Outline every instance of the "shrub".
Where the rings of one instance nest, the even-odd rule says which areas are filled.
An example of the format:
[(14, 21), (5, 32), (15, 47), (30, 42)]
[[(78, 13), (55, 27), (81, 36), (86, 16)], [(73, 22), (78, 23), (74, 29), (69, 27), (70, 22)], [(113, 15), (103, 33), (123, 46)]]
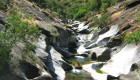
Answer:
[[(17, 13), (20, 13), (15, 11), (21, 11), (19, 10), (18, 10), (15, 8), (11, 10), (16, 13), (11, 14), (10, 13), (10, 18), (9, 16), (6, 20), (7, 25), (6, 23), (5, 27), (6, 25), (6, 29), (0, 32), (0, 64), (1, 62), (0, 66), (1, 70), (0, 68), (1, 71), (5, 64), (7, 64), (10, 60), (11, 55), (10, 53), (13, 46), (16, 46), (17, 43), (21, 42), (26, 45), (29, 44), (27, 45), (31, 44), (27, 42), (30, 40), (31, 40), (31, 41), (38, 38), (38, 36), (39, 30), (32, 24), (30, 24), (26, 21), (21, 20), (24, 19), (24, 16), (20, 14)], [(29, 49), (34, 49), (33, 46), (29, 46), (28, 45)], [(12, 11), (10, 12), (12, 13)]]
[(138, 20), (138, 24), (140, 24), (140, 15), (139, 13), (136, 17), (136, 20)]
[(0, 9), (7, 9), (7, 6), (10, 5), (11, 0), (0, 0)]
[(85, 9), (81, 9), (83, 8), (79, 9), (77, 14), (75, 14), (73, 18), (76, 19), (78, 19), (84, 16), (87, 12), (87, 10)]
[(140, 43), (140, 30), (137, 31), (132, 33), (132, 34), (125, 36), (125, 40), (128, 44), (131, 43), (136, 43), (136, 44)]
[(110, 16), (109, 18), (110, 15), (108, 11), (107, 13), (104, 13), (100, 18), (96, 18), (96, 16), (93, 20), (94, 23), (99, 25), (101, 27), (105, 27), (110, 21)]

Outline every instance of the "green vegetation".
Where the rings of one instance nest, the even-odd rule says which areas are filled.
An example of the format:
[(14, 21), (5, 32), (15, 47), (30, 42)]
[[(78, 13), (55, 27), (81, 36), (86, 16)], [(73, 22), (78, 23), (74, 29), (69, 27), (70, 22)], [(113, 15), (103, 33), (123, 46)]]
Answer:
[(138, 19), (138, 24), (140, 24), (140, 15), (139, 13), (136, 17), (137, 21)]
[(96, 70), (97, 73), (103, 74), (107, 74), (107, 73), (100, 70)]
[(90, 75), (91, 74), (86, 73), (78, 74), (77, 75), (72, 73), (66, 73), (66, 79), (64, 80), (93, 80)]
[(132, 34), (125, 36), (125, 40), (128, 44), (131, 43), (136, 43), (136, 44), (140, 43), (140, 30), (137, 31), (132, 33)]
[(110, 16), (109, 12), (105, 13), (104, 12), (100, 18), (95, 17), (93, 20), (94, 23), (99, 25), (101, 27), (105, 27), (109, 22), (110, 24), (110, 20), (111, 21), (109, 16)]
[(12, 10), (11, 8), (10, 14), (11, 12), (10, 17), (7, 18), (6, 21), (7, 24), (4, 26), (6, 26), (5, 30), (1, 31), (0, 34), (0, 64), (1, 62), (0, 66), (0, 70), (2, 70), (4, 66), (4, 65), (8, 64), (9, 60), (10, 62), (11, 55), (10, 53), (13, 47), (17, 45), (16, 44), (20, 42), (21, 43), (25, 45), (26, 46), (28, 47), (25, 47), (27, 51), (32, 51), (35, 47), (28, 42), (29, 41), (33, 41), (33, 40), (38, 38), (38, 35), (39, 31), (37, 27), (32, 24), (30, 24), (26, 21), (23, 20), (28, 18), (23, 15), (22, 14), (21, 10), (16, 9), (18, 8), (13, 8)]
[(50, 30), (52, 35), (54, 36), (58, 36), (59, 34), (57, 31), (57, 29), (53, 27), (51, 27)]
[(7, 9), (7, 7), (11, 4), (11, 0), (0, 0), (0, 9), (5, 9), (3, 10)]
[(67, 18), (75, 19), (79, 19), (83, 17), (85, 17), (86, 14), (89, 14), (94, 11), (105, 10), (110, 6), (114, 5), (119, 1), (117, 0), (29, 0), (35, 2), (37, 5), (43, 8), (47, 8), (51, 9), (51, 10), (56, 12), (62, 15)]

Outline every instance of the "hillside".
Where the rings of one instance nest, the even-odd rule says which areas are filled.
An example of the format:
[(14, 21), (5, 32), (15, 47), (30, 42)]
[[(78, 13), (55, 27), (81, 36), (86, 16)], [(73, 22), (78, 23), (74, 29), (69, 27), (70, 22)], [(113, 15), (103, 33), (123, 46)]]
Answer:
[(0, 0), (0, 80), (140, 80), (140, 24), (140, 0)]

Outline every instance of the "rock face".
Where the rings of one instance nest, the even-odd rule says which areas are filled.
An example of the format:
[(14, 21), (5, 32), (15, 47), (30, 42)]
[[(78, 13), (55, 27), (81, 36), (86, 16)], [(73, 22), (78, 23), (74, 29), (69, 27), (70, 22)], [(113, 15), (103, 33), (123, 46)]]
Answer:
[[(93, 79), (100, 80), (107, 80), (107, 77), (110, 75), (116, 77), (118, 77), (118, 75), (120, 79), (123, 80), (140, 80), (131, 76), (129, 78), (129, 75), (127, 75), (130, 71), (133, 64), (137, 63), (137, 65), (140, 61), (139, 59), (140, 53), (140, 46), (138, 45), (132, 44), (128, 44), (130, 45), (127, 45), (118, 53), (113, 56), (107, 63), (103, 64), (95, 63), (87, 65), (85, 65), (84, 64), (83, 69), (91, 73), (91, 77), (92, 75)], [(103, 72), (101, 73), (100, 71), (100, 73), (96, 70), (99, 70)], [(92, 68), (89, 68), (90, 67)], [(125, 75), (122, 75), (123, 74)]]
[[(68, 71), (72, 69), (72, 68), (67, 62), (63, 60), (65, 57), (69, 57), (73, 55), (69, 52), (68, 51), (68, 47), (70, 43), (69, 42), (69, 37), (71, 36), (71, 32), (70, 32), (63, 28), (63, 26), (48, 18), (48, 16), (40, 11), (39, 11), (37, 7), (28, 4), (27, 1), (21, 0), (17, 0), (14, 2), (19, 8), (23, 8), (23, 12), (26, 13), (28, 13), (34, 17), (39, 23), (37, 24), (40, 30), (42, 30), (42, 34), (40, 34), (40, 37), (38, 41), (32, 42), (28, 41), (31, 43), (35, 45), (36, 47), (36, 48), (32, 53), (32, 57), (33, 55), (36, 59), (37, 60), (33, 61), (30, 56), (30, 53), (23, 53), (22, 50), (25, 46), (23, 44), (19, 43), (18, 42), (17, 46), (13, 47), (11, 54), (12, 56), (10, 63), (6, 65), (8, 66), (2, 71), (5, 71), (0, 73), (0, 79), (3, 80), (64, 80), (65, 78), (65, 71)], [(7, 17), (9, 17), (1, 12), (0, 13), (0, 31), (4, 29), (5, 27), (5, 18)], [(27, 56), (24, 56), (25, 55)]]
[(49, 53), (48, 51), (49, 55), (49, 66), (48, 67), (50, 71), (53, 76), (53, 79), (56, 80), (65, 80), (65, 71), (63, 71), (69, 69), (70, 70), (73, 68), (65, 62), (62, 58), (62, 55), (56, 51), (53, 47), (50, 46), (49, 49)]
[(52, 78), (52, 77), (46, 69), (45, 70), (46, 65), (37, 57), (36, 56), (34, 52), (33, 55), (37, 58), (35, 62), (33, 61), (32, 60), (29, 56), (29, 55), (24, 56), (26, 57), (26, 60), (25, 60), (22, 58), (24, 55), (22, 51), (22, 50), (24, 47), (24, 45), (20, 43), (18, 44), (17, 45), (17, 46), (13, 48), (11, 53), (12, 57), (10, 63), (7, 65), (6, 70), (5, 69), (3, 73), (0, 77), (0, 79), (5, 80), (20, 80), (18, 79), (23, 80), (29, 80), (27, 79), (35, 80), (33, 79), (44, 80), (49, 79), (51, 80)]
[(48, 15), (46, 15), (40, 11), (38, 7), (37, 6), (28, 4), (27, 1), (23, 0), (17, 0), (13, 2), (19, 7), (17, 8), (23, 9), (24, 14), (25, 13), (28, 13), (33, 16), (34, 16), (35, 19), (41, 21), (50, 21), (48, 22), (52, 21), (49, 17), (48, 19)]
[(115, 76), (119, 76), (121, 74), (128, 74), (130, 71), (132, 64), (137, 63), (140, 61), (139, 59), (140, 53), (140, 49), (139, 45), (129, 44), (130, 45), (126, 45), (120, 52), (115, 55), (114, 54), (114, 58), (113, 56), (110, 61), (105, 65), (102, 67), (104, 68), (100, 69), (106, 72), (111, 75)]

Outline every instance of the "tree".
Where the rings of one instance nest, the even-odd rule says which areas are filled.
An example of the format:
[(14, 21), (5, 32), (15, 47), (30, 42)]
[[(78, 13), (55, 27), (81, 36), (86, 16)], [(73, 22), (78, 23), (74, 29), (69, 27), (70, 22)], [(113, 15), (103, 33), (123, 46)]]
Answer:
[[(18, 10), (15, 8), (13, 8), (11, 13), (13, 13), (9, 15), (11, 16), (7, 18), (6, 21), (6, 29), (0, 32), (0, 70), (2, 70), (5, 65), (8, 64), (9, 60), (10, 62), (11, 55), (10, 53), (13, 46), (17, 45), (16, 44), (20, 42), (24, 44), (26, 45), (24, 46), (27, 46), (32, 45), (27, 41), (31, 40), (32, 41), (33, 39), (37, 39), (38, 37), (39, 31), (37, 27), (32, 24), (30, 24), (26, 21), (23, 20), (27, 17), (25, 17), (21, 14), (18, 14), (20, 10)], [(30, 48), (27, 50), (32, 49), (34, 48)]]

